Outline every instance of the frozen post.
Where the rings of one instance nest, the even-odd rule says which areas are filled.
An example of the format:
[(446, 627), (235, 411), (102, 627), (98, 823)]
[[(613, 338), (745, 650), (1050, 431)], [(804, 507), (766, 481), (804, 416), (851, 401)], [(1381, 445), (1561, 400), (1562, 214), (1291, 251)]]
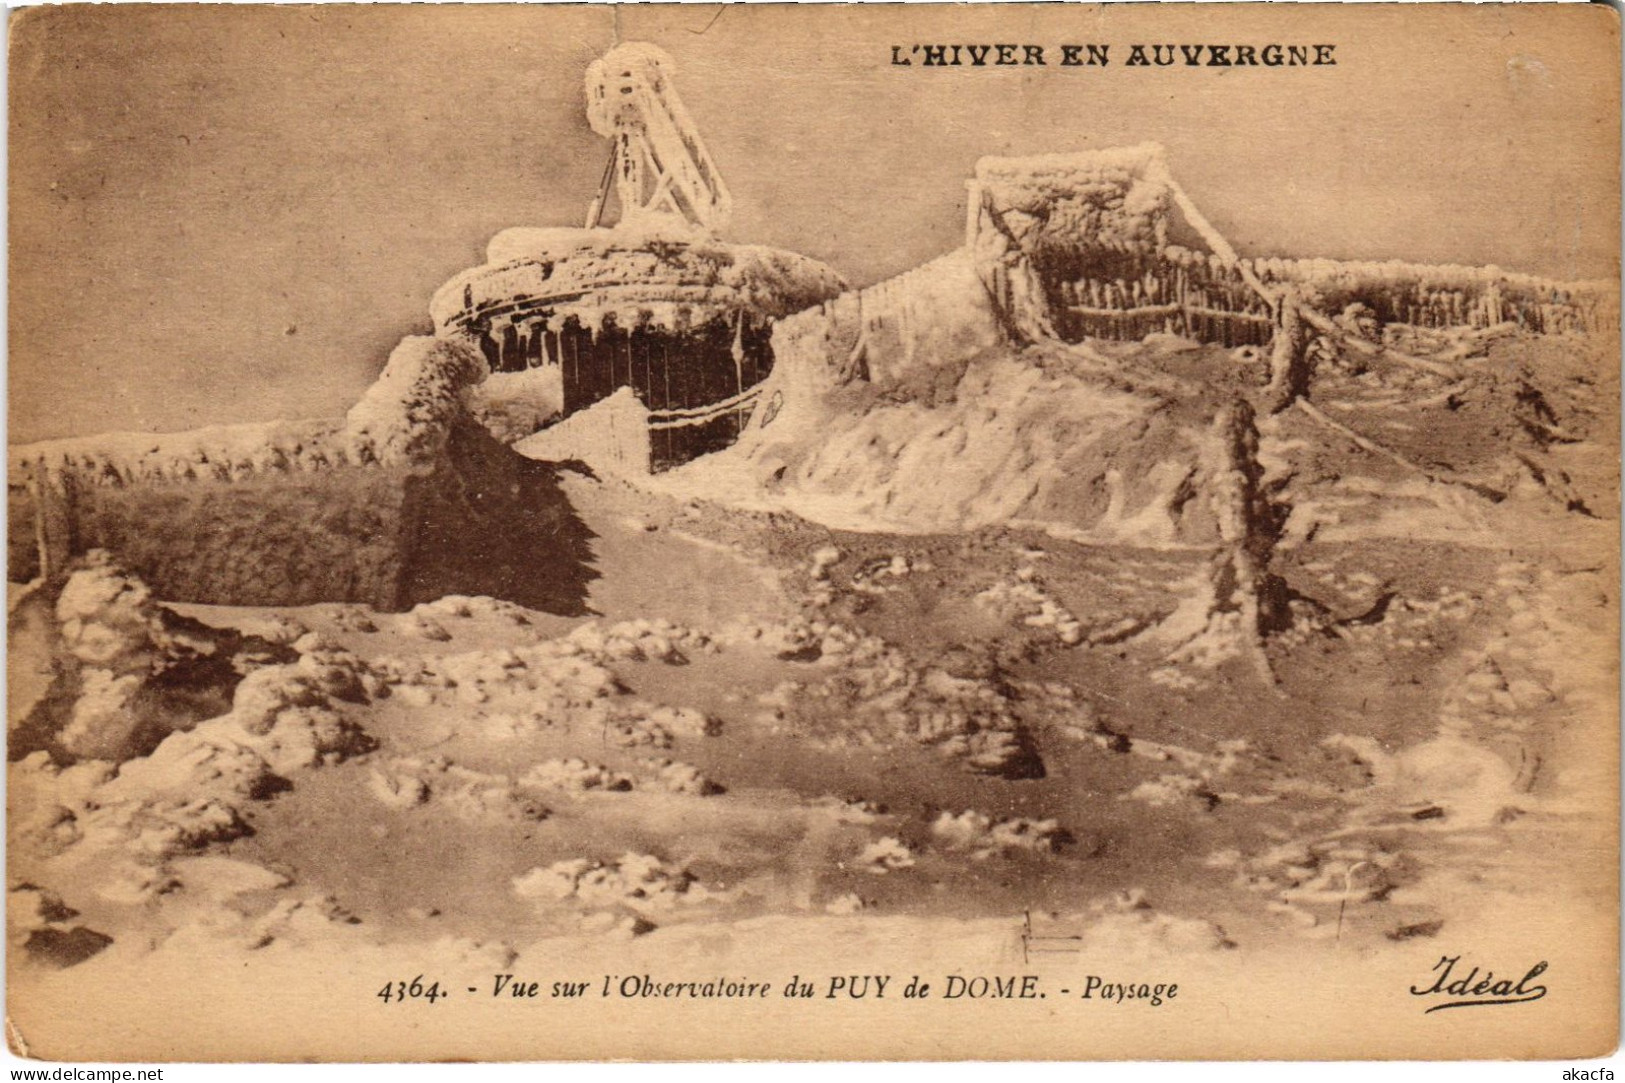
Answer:
[(1286, 286), (1278, 301), (1277, 317), (1270, 358), (1270, 381), (1264, 398), (1268, 414), (1280, 413), (1299, 398), (1307, 398), (1310, 384), (1310, 369), (1308, 339), (1300, 311), (1300, 297), (1296, 289)]

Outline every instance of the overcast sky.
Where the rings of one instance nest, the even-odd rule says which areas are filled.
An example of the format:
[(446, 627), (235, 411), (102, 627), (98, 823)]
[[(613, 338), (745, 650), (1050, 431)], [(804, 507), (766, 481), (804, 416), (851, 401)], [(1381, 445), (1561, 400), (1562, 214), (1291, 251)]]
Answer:
[[(579, 225), (608, 153), (582, 116), (583, 69), (616, 40), (608, 7), (153, 7), (120, 5), (13, 12), (11, 46), (9, 367), (12, 441), (110, 429), (168, 430), (241, 420), (340, 414), (371, 379), (400, 335), (428, 330), (427, 299), (445, 279), (480, 261), (489, 236), (510, 225)], [(1542, 8), (1168, 8), (1161, 5), (961, 8), (710, 7), (623, 9), (621, 39), (654, 41), (677, 59), (677, 84), (736, 198), (729, 239), (783, 246), (826, 260), (856, 285), (903, 271), (959, 243), (965, 180), (979, 156), (1085, 149), (1152, 140), (1166, 144), (1175, 176), (1243, 253), (1494, 263), (1566, 278), (1617, 275), (1617, 16), (1601, 5)], [(1335, 43), (1337, 66), (1305, 69), (1124, 68), (1131, 43)], [(1051, 67), (929, 70), (888, 64), (894, 43), (1042, 43)], [(1055, 48), (1080, 41), (1111, 45), (1108, 68), (1059, 69)]]

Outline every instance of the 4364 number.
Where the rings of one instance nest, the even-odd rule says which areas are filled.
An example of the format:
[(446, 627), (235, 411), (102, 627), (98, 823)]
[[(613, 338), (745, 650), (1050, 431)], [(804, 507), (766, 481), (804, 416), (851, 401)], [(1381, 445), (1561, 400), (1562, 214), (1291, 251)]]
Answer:
[(396, 981), (386, 982), (376, 996), (386, 1003), (399, 1002), (410, 1000), (426, 1000), (432, 1004), (450, 994), (442, 990), (438, 980), (425, 986), (422, 974), (408, 981)]

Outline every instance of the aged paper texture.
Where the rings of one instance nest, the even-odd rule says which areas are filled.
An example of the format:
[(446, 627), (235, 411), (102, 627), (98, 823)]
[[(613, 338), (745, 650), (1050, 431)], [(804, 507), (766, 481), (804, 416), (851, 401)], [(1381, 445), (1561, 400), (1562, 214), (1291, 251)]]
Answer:
[(1610, 1051), (1618, 1022), (1619, 17), (1605, 6), (59, 6), (10, 16), (7, 1021), (13, 1051), (52, 1060), (1571, 1058)]

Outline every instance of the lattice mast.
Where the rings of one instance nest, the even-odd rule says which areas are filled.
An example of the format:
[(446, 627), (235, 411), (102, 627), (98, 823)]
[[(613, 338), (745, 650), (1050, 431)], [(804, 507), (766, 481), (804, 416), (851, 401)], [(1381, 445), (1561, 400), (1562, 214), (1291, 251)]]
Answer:
[(618, 45), (588, 67), (586, 78), (587, 115), (593, 131), (613, 141), (612, 151), (598, 195), (589, 210), (586, 224), (590, 229), (602, 223), (612, 179), (620, 208), (619, 226), (634, 226), (655, 222), (685, 221), (702, 232), (714, 234), (724, 228), (731, 210), (731, 195), (671, 80), (676, 65), (664, 51), (647, 43), (630, 42)]

